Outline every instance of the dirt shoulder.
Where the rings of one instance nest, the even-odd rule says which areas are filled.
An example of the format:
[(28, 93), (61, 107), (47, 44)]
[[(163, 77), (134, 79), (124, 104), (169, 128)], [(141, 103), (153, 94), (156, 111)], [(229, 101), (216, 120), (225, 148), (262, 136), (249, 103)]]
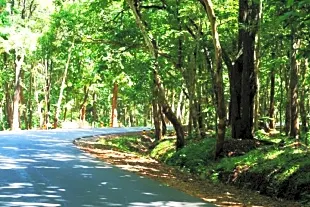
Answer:
[(97, 137), (93, 138), (88, 138), (75, 141), (75, 144), (82, 150), (89, 153), (98, 158), (106, 162), (118, 167), (158, 181), (167, 185), (173, 187), (196, 197), (198, 197), (206, 201), (217, 205), (218, 206), (243, 207), (297, 207), (302, 206), (298, 203), (292, 202), (291, 201), (279, 200), (268, 197), (246, 189), (239, 189), (233, 186), (221, 184), (215, 184), (207, 180), (203, 180), (192, 175), (181, 171), (173, 167), (164, 164), (145, 156), (139, 156), (133, 153), (127, 153), (121, 152), (116, 149), (109, 149), (105, 146), (100, 146), (96, 144)]

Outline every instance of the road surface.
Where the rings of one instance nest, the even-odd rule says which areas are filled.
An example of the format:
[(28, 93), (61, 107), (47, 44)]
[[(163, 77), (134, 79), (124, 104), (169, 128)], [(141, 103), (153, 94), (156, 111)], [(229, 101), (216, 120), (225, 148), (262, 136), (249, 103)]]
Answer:
[(120, 169), (111, 165), (105, 163), (82, 152), (72, 144), (73, 139), (84, 136), (141, 130), (143, 128), (115, 128), (113, 129), (96, 129), (62, 130), (6, 132), (0, 132), (0, 207), (54, 207), (58, 206), (65, 207), (88, 207), (123, 206), (129, 207), (156, 206), (186, 207), (197, 206), (213, 206), (195, 198), (169, 187), (164, 186), (154, 181)]

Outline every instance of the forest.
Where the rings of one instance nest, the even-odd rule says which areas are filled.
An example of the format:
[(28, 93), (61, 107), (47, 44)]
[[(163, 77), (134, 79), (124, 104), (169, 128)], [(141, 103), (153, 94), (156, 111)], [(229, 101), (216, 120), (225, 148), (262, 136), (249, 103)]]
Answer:
[[(116, 127), (149, 126), (154, 127), (154, 138), (161, 141), (170, 125), (174, 128), (176, 138), (175, 149), (179, 151), (186, 146), (189, 138), (193, 137), (198, 140), (204, 140), (212, 136), (215, 141), (212, 145), (212, 157), (216, 159), (225, 156), (225, 152), (244, 145), (251, 145), (251, 140), (264, 139), (265, 145), (279, 139), (278, 145), (290, 145), (292, 150), (299, 149), (303, 156), (308, 156), (310, 100), (310, 75), (309, 68), (310, 46), (310, 0), (304, 0), (185, 0), (36, 0), (0, 0), (0, 130), (21, 130), (56, 128), (75, 122), (80, 127)], [(228, 140), (241, 142), (227, 145)], [(305, 176), (310, 180), (310, 175), (308, 171)], [(303, 169), (303, 165), (299, 164), (297, 169)], [(295, 171), (288, 174), (293, 175)]]

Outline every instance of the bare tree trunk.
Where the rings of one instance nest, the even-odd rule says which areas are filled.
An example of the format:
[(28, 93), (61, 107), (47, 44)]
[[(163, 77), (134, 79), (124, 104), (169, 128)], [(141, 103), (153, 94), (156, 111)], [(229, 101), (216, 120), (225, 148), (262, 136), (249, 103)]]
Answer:
[(9, 88), (10, 88), (7, 82), (6, 81), (4, 85), (5, 89), (6, 105), (6, 109), (7, 119), (10, 129), (12, 128), (13, 122), (13, 108), (12, 101)]
[[(92, 113), (93, 121), (96, 122), (98, 121), (98, 117), (97, 106), (96, 101), (97, 103), (97, 95), (94, 91), (92, 99), (93, 99)], [(125, 116), (126, 112), (125, 114), (124, 112), (124, 118)]]
[(155, 139), (157, 140), (161, 140), (162, 138), (162, 127), (160, 113), (161, 113), (159, 108), (158, 101), (156, 97), (158, 96), (157, 93), (158, 93), (155, 86), (153, 89), (153, 97), (152, 101), (153, 113), (153, 117), (155, 132), (154, 131)]
[(82, 104), (80, 106), (80, 121), (82, 121), (84, 123), (86, 120), (86, 103), (88, 98), (89, 92), (89, 86), (88, 88), (85, 84), (83, 91), (84, 89), (84, 96)]
[(290, 101), (291, 109), (291, 124), (290, 122), (291, 127), (290, 136), (294, 138), (298, 139), (299, 134), (299, 130), (298, 109), (298, 66), (299, 68), (297, 61), (297, 51), (299, 47), (301, 41), (296, 38), (296, 31), (292, 25), (291, 36), (291, 65), (290, 63), (291, 68), (290, 79), (290, 95), (291, 103)]
[(219, 157), (223, 150), (223, 146), (225, 138), (226, 124), (226, 109), (224, 95), (223, 71), (222, 60), (222, 49), (220, 43), (219, 35), (217, 29), (217, 25), (215, 13), (213, 7), (211, 0), (204, 0), (206, 13), (211, 24), (212, 34), (213, 38), (213, 42), (215, 50), (215, 59), (216, 71), (215, 75), (216, 81), (216, 91), (217, 113), (218, 117), (217, 134), (217, 140), (215, 154), (215, 158)]
[(183, 114), (183, 110), (182, 110), (184, 102), (183, 98), (184, 94), (183, 96), (183, 91), (181, 91), (179, 95), (179, 98), (177, 106), (176, 114), (178, 119), (181, 120), (182, 120)]
[(30, 78), (30, 85), (29, 92), (30, 90), (29, 94), (30, 93), (29, 97), (30, 97), (28, 101), (29, 116), (28, 119), (29, 120), (28, 123), (27, 129), (32, 129), (32, 125), (33, 111), (32, 99), (33, 97), (32, 98), (33, 94), (33, 74), (31, 71)]
[(57, 128), (60, 114), (61, 109), (61, 105), (63, 97), (64, 90), (66, 85), (65, 82), (66, 84), (67, 75), (69, 67), (72, 54), (72, 53), (74, 46), (74, 41), (73, 41), (70, 48), (69, 48), (67, 61), (65, 66), (65, 70), (63, 75), (62, 82), (61, 86), (58, 100), (55, 111), (54, 124), (54, 128)]
[(117, 111), (117, 107), (118, 91), (118, 86), (117, 82), (114, 82), (113, 87), (113, 93), (112, 102), (111, 115), (110, 126), (113, 127), (118, 127)]
[(50, 75), (53, 68), (52, 66), (52, 62), (50, 62), (48, 57), (46, 57), (44, 61), (45, 77), (45, 86), (44, 90), (45, 98), (45, 106), (44, 123), (47, 125), (51, 124), (50, 123), (50, 102), (51, 84), (51, 79)]
[[(275, 69), (273, 65), (272, 68), (270, 72), (270, 95), (269, 112), (269, 119), (270, 117), (269, 127), (270, 129), (274, 129), (275, 127), (275, 119), (274, 115), (275, 107)], [(275, 53), (272, 53), (272, 59), (275, 59)]]
[(259, 5), (258, 24), (257, 33), (255, 37), (255, 50), (254, 55), (255, 69), (256, 78), (255, 76), (257, 91), (255, 96), (254, 113), (254, 129), (257, 130), (258, 128), (259, 110), (260, 102), (259, 104), (260, 92), (259, 94), (260, 86), (259, 77), (258, 77), (260, 65), (260, 56), (261, 38), (261, 29), (262, 15), (262, 11), (263, 7), (262, 4), (262, 0), (260, 0)]
[(20, 84), (21, 78), (21, 73), (22, 65), (24, 61), (24, 53), (22, 50), (21, 54), (16, 54), (15, 67), (15, 83), (14, 88), (13, 107), (13, 121), (11, 130), (16, 130), (20, 129), (19, 118), (19, 111), (20, 93), (21, 88)]
[(301, 64), (301, 77), (300, 92), (300, 99), (299, 103), (300, 109), (300, 114), (302, 126), (302, 130), (304, 133), (308, 132), (307, 114), (305, 103), (305, 102), (307, 99), (307, 92), (309, 89), (306, 85), (305, 74), (306, 76), (307, 65), (308, 67), (307, 59), (305, 60), (303, 60)]
[(287, 137), (290, 134), (291, 126), (290, 122), (291, 118), (291, 110), (290, 105), (291, 100), (290, 95), (290, 90), (289, 88), (290, 84), (290, 80), (289, 75), (290, 67), (288, 66), (286, 67), (285, 68), (285, 77), (284, 82), (285, 80), (286, 97), (285, 118), (285, 133)]

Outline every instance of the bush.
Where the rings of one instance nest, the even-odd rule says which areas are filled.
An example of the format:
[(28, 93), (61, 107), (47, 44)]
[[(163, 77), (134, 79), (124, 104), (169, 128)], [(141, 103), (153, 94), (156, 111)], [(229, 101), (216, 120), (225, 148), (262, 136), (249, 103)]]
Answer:
[(173, 154), (170, 158), (168, 158), (167, 162), (169, 165), (178, 166), (187, 170), (190, 172), (197, 173), (202, 173), (202, 171), (204, 171), (206, 165), (214, 158), (214, 153), (215, 139), (204, 139), (204, 140), (198, 143), (192, 143), (186, 146), (182, 149)]

